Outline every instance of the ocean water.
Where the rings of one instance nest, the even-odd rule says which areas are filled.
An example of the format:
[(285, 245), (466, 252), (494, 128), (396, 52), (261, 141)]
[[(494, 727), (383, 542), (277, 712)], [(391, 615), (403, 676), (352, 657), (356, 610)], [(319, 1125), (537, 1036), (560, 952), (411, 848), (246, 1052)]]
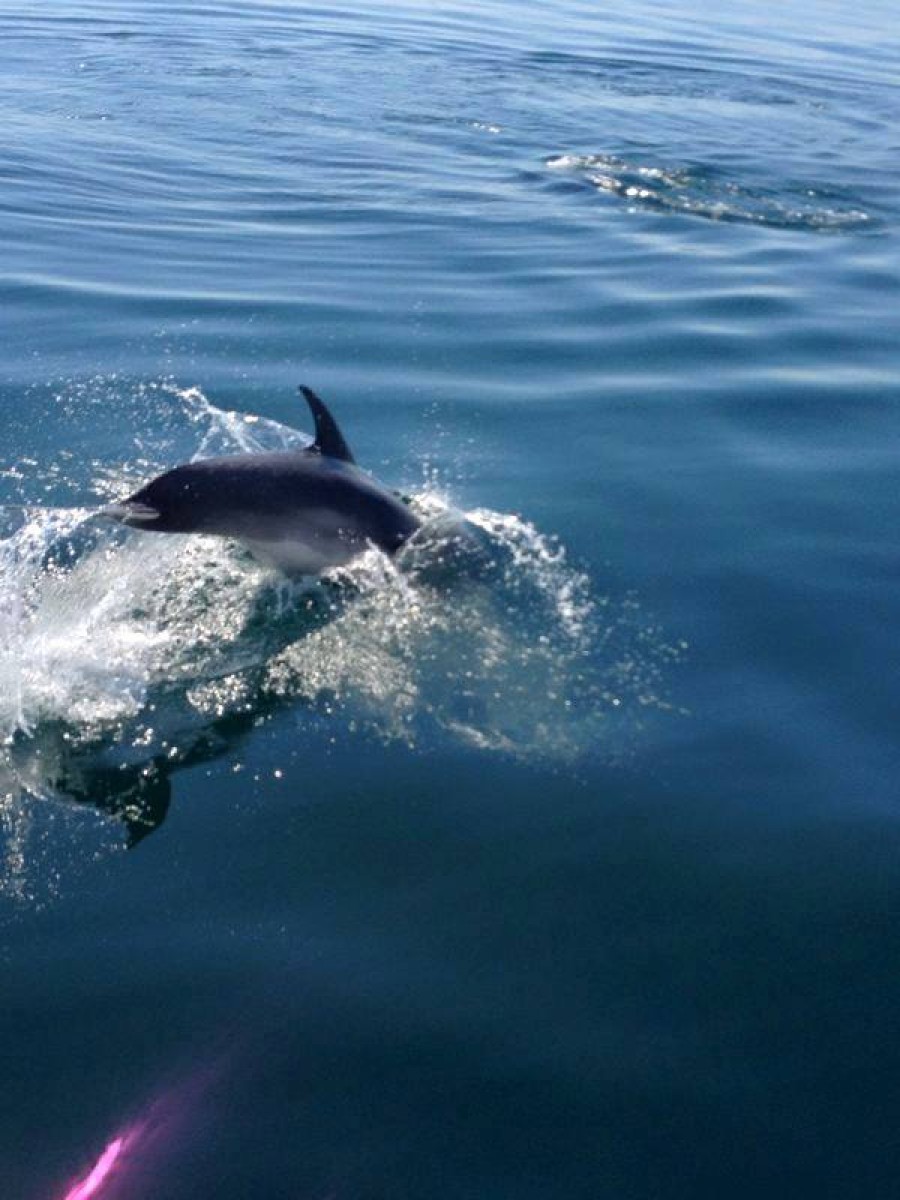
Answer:
[[(889, 3), (621, 3), (267, 3), (59, 2), (31, 8), (0, 1), (0, 448), (0, 1196), (5, 1200), (483, 1200), (891, 1197), (896, 1189), (900, 1103), (900, 812), (897, 801), (900, 286), (900, 27)], [(95, 511), (167, 466), (199, 455), (305, 444), (310, 429), (297, 384), (311, 384), (329, 401), (360, 463), (406, 495), (435, 535), (392, 562), (373, 552), (319, 583), (285, 580), (228, 542), (114, 530)], [(440, 531), (466, 522), (471, 551), (448, 556)]]

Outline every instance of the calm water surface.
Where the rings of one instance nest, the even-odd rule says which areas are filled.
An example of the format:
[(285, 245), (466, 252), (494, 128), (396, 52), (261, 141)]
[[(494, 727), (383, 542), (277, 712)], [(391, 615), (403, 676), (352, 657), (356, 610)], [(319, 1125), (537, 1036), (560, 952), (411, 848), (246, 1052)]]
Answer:
[[(900, 817), (897, 806), (900, 279), (900, 31), (889, 3), (725, 4), (703, 11), (671, 2), (516, 4), (60, 3), (0, 6), (0, 303), (0, 1192), (10, 1200), (512, 1198), (889, 1197), (896, 1186), (900, 1100)], [(302, 444), (309, 423), (294, 388), (303, 381), (330, 399), (360, 462), (403, 491), (436, 531), (463, 513), (478, 547), (472, 561), (443, 561), (428, 544), (398, 565), (369, 555), (336, 578), (303, 589), (259, 568), (237, 545), (112, 531), (92, 513), (165, 466), (201, 454)]]

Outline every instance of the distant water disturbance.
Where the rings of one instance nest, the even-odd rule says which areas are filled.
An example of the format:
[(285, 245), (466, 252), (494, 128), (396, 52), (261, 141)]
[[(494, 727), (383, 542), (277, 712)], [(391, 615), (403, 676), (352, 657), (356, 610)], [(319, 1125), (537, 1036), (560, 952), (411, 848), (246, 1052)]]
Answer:
[(547, 159), (545, 165), (551, 171), (568, 173), (599, 192), (619, 198), (633, 206), (683, 214), (717, 221), (756, 224), (774, 228), (803, 229), (819, 232), (838, 232), (856, 229), (871, 223), (870, 214), (826, 188), (780, 183), (777, 191), (745, 184), (727, 177), (717, 168), (702, 166), (666, 166), (629, 160), (610, 154), (561, 154)]

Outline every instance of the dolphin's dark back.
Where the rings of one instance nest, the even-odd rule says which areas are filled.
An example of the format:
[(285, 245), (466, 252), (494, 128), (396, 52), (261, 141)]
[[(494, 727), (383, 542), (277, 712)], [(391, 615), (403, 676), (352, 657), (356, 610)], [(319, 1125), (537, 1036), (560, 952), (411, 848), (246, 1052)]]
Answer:
[(145, 522), (143, 526), (160, 532), (219, 533), (229, 536), (262, 537), (316, 512), (321, 525), (325, 513), (333, 514), (337, 526), (393, 552), (420, 524), (401, 500), (357, 467), (327, 459), (309, 450), (214, 457), (179, 466), (158, 477), (125, 501), (147, 506), (159, 512), (159, 523)]

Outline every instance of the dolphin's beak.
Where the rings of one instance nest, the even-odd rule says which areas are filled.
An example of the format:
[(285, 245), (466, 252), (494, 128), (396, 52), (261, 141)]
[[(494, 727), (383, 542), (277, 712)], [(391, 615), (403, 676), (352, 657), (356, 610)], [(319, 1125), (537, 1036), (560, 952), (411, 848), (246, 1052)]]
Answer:
[(160, 515), (158, 510), (148, 505), (132, 501), (126, 501), (110, 505), (99, 510), (99, 515), (119, 522), (128, 526), (140, 527), (158, 519)]

